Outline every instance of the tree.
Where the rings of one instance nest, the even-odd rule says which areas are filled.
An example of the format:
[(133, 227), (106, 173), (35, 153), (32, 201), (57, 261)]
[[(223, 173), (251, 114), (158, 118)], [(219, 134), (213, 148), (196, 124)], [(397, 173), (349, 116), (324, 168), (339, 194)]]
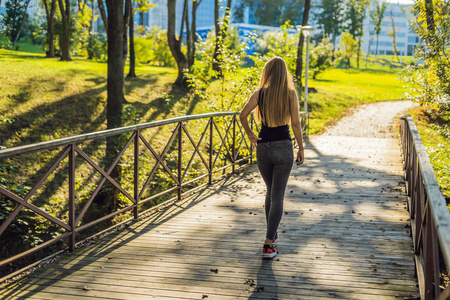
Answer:
[(352, 35), (348, 32), (344, 32), (341, 36), (340, 49), (340, 54), (346, 65), (346, 69), (350, 67), (350, 60), (353, 55), (358, 48), (358, 41), (354, 39)]
[(26, 1), (18, 0), (9, 0), (5, 2), (5, 13), (3, 16), (3, 23), (6, 28), (7, 33), (8, 37), (13, 44), (13, 48), (21, 33), (24, 24), (27, 17), (27, 10), (30, 0), (24, 0)]
[(196, 13), (198, 8), (202, 1), (203, 0), (192, 0), (192, 12), (191, 16), (192, 16), (191, 20), (192, 20), (190, 28), (189, 29), (189, 25), (188, 18), (186, 18), (187, 36), (186, 41), (187, 39), (187, 55), (188, 69), (189, 69), (194, 65), (195, 59), (196, 46), (195, 44), (197, 40), (196, 37)]
[(356, 53), (357, 57), (357, 68), (359, 68), (359, 63), (360, 57), (363, 32), (363, 24), (368, 5), (370, 4), (370, 0), (348, 0), (347, 12), (346, 16), (349, 21), (346, 27), (347, 31), (357, 40), (357, 49)]
[(370, 11), (370, 16), (374, 24), (374, 32), (376, 36), (377, 40), (376, 45), (376, 54), (378, 57), (379, 53), (378, 49), (379, 43), (379, 35), (381, 32), (381, 27), (382, 21), (384, 17), (385, 12), (388, 6), (388, 2), (381, 2), (375, 1), (375, 9), (374, 11)]
[[(129, 72), (126, 78), (132, 78), (136, 77), (135, 68), (136, 57), (135, 53), (134, 32), (134, 17), (135, 13), (134, 11), (135, 3), (137, 3), (136, 11), (142, 13), (149, 10), (155, 6), (154, 4), (149, 4), (147, 0), (131, 0), (131, 6), (129, 26), (129, 43), (130, 55)], [(143, 16), (141, 13), (141, 22), (143, 22)]]
[(106, 33), (108, 33), (108, 21), (106, 13), (104, 6), (104, 4), (103, 0), (98, 0), (98, 7), (103, 23)]
[(328, 38), (323, 38), (321, 43), (311, 49), (310, 62), (310, 68), (313, 74), (313, 79), (316, 79), (317, 75), (323, 72), (331, 67), (333, 49), (332, 51), (332, 44)]
[[(301, 87), (302, 87), (301, 75), (302, 73), (303, 61), (302, 57), (303, 51), (304, 37), (302, 33), (300, 33), (299, 36), (299, 42), (297, 48), (297, 60), (296, 64), (295, 77), (300, 88)], [(302, 26), (306, 26), (308, 23), (310, 7), (310, 0), (305, 0), (305, 4), (303, 14), (302, 22)]]
[(387, 33), (392, 38), (393, 52), (396, 57), (397, 61), (399, 61), (397, 44), (396, 41), (396, 33), (397, 27), (395, 26), (395, 22), (392, 9), (390, 11), (390, 23), (392, 27), (391, 28)]
[(48, 46), (48, 50), (46, 52), (46, 57), (50, 58), (55, 57), (54, 31), (54, 18), (56, 10), (56, 6), (57, 0), (41, 0), (42, 3), (45, 9), (47, 24), (47, 31), (46, 42)]
[(222, 51), (223, 43), (227, 32), (230, 15), (230, 11), (232, 0), (227, 0), (227, 5), (225, 10), (224, 16), (221, 21), (219, 14), (219, 8), (220, 0), (215, 0), (215, 31), (216, 35), (215, 48), (213, 58), (213, 70), (217, 73), (218, 77), (222, 77), (222, 60), (223, 62)]
[(178, 75), (174, 85), (182, 86), (186, 87), (187, 83), (184, 75), (184, 71), (187, 65), (187, 61), (185, 56), (181, 50), (181, 37), (177, 38), (175, 32), (176, 10), (176, 0), (167, 0), (168, 10), (168, 23), (167, 36), (170, 49), (175, 60), (177, 64), (178, 71)]
[(69, 61), (71, 60), (70, 53), (70, 19), (71, 9), (70, 0), (58, 0), (60, 10), (61, 14), (63, 31), (62, 35), (61, 54), (61, 60), (64, 61)]
[(344, 9), (343, 2), (339, 0), (322, 0), (318, 6), (318, 10), (314, 14), (317, 20), (318, 24), (322, 24), (324, 27), (324, 32), (329, 35), (332, 43), (333, 51), (335, 50), (335, 42), (340, 33), (343, 22), (343, 15)]
[[(450, 20), (448, 17), (450, 14), (450, 2), (443, 0), (416, 0), (414, 5), (416, 16), (415, 22), (411, 25), (416, 33), (424, 42), (425, 46), (416, 48), (415, 53), (415, 57), (421, 64), (407, 66), (402, 73), (402, 78), (408, 82), (410, 87), (411, 92), (410, 97), (423, 103), (433, 103), (437, 105), (439, 109), (436, 117), (447, 121), (450, 116), (450, 63), (450, 49), (449, 45), (450, 37)], [(447, 127), (443, 130), (448, 131)]]

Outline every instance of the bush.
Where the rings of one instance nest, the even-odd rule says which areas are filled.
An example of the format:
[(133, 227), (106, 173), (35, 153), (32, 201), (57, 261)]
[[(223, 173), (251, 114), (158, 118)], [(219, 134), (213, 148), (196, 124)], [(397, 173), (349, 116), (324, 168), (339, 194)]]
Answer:
[(162, 31), (159, 27), (154, 27), (144, 35), (141, 37), (136, 37), (134, 41), (135, 43), (135, 49), (136, 61), (142, 63), (158, 66), (176, 66), (176, 63), (173, 57), (168, 44), (166, 31)]
[(328, 69), (332, 67), (332, 44), (328, 38), (324, 38), (321, 43), (316, 46), (311, 48), (310, 61), (310, 68), (313, 74), (313, 79), (316, 79), (316, 76), (321, 73)]

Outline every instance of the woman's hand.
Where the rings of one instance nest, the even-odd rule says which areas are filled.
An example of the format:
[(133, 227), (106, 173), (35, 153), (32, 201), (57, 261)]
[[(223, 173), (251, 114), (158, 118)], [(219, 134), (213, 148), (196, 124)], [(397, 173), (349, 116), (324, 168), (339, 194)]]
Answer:
[(253, 133), (249, 135), (249, 139), (252, 145), (252, 146), (256, 148), (257, 146), (257, 141), (262, 139), (260, 138)]
[(303, 148), (298, 150), (295, 162), (298, 167), (300, 165), (303, 164), (304, 160), (304, 150)]

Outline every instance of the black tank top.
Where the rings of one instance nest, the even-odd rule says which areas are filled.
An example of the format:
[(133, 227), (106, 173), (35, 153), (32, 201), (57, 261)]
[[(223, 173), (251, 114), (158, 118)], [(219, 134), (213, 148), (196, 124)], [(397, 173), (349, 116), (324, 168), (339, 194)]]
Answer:
[[(259, 143), (263, 143), (276, 141), (281, 140), (292, 140), (290, 133), (289, 126), (285, 125), (276, 127), (269, 127), (263, 122), (262, 122), (260, 131), (258, 137), (262, 139), (257, 141)], [(259, 106), (262, 119), (264, 119), (263, 114), (263, 97), (264, 97), (262, 88), (260, 89), (258, 99), (258, 106)]]

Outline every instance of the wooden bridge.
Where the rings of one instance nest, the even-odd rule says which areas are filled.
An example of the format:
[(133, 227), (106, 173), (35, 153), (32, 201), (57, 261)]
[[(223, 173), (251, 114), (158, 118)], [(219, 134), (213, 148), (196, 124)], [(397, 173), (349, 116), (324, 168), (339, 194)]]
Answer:
[[(414, 150), (419, 143), (411, 119), (403, 119), (401, 130), (403, 141), (401, 150), (397, 139), (315, 136), (306, 140), (305, 165), (293, 169), (286, 192), (284, 213), (279, 230), (278, 256), (271, 260), (261, 259), (265, 231), (264, 202), (264, 185), (254, 164), (242, 167), (234, 174), (222, 177), (211, 184), (202, 186), (194, 193), (159, 206), (128, 225), (99, 239), (91, 240), (88, 245), (43, 266), (30, 274), (3, 285), (0, 294), (2, 299), (226, 299), (418, 299), (449, 298), (449, 288), (442, 292), (439, 287), (440, 257), (448, 264), (449, 241), (449, 217), (444, 203), (444, 211), (436, 211), (443, 199), (431, 194), (429, 170), (423, 169), (422, 152)], [(229, 153), (233, 164), (240, 159), (234, 150), (241, 141), (232, 143), (232, 149)], [(229, 123), (235, 126), (233, 135), (243, 134), (237, 123)], [(408, 209), (413, 207), (418, 214), (409, 215)], [(129, 208), (134, 209), (139, 205), (137, 200)], [(215, 168), (210, 163), (209, 173)]]

